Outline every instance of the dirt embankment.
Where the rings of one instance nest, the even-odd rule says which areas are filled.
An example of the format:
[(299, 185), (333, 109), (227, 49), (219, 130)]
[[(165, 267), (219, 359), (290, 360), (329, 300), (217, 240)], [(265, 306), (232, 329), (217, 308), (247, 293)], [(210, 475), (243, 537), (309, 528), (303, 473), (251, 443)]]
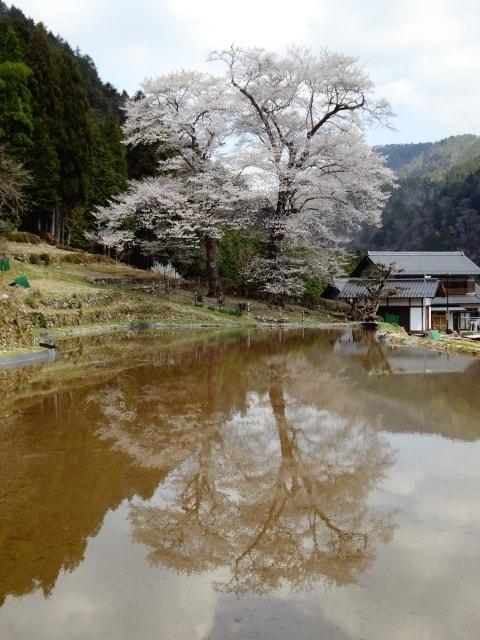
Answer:
[[(10, 242), (9, 251), (12, 270), (4, 274), (0, 286), (0, 354), (19, 349), (27, 349), (37, 345), (42, 332), (54, 330), (61, 332), (67, 328), (122, 324), (141, 321), (174, 325), (200, 325), (217, 326), (237, 324), (253, 324), (266, 322), (314, 324), (335, 320), (327, 311), (311, 312), (295, 306), (283, 310), (273, 309), (259, 302), (251, 301), (249, 313), (240, 312), (238, 306), (240, 299), (233, 298), (227, 299), (225, 308), (218, 308), (217, 301), (205, 299), (201, 305), (195, 304), (193, 292), (183, 289), (174, 281), (103, 257), (81, 252), (71, 252), (45, 244), (37, 245)], [(26, 276), (31, 288), (11, 287), (10, 283), (19, 276)]]

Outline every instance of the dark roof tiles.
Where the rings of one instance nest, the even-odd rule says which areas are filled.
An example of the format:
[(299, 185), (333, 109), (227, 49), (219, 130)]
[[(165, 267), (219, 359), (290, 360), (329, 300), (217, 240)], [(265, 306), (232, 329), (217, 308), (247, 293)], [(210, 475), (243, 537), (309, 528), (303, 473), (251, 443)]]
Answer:
[(394, 263), (400, 274), (411, 275), (480, 275), (480, 268), (461, 251), (429, 252), (404, 252), (382, 251), (368, 251), (368, 256), (373, 263), (387, 265)]
[[(430, 278), (424, 279), (397, 279), (388, 281), (385, 290), (385, 295), (381, 297), (404, 298), (433, 298), (436, 294), (439, 284), (439, 280)], [(347, 299), (360, 297), (367, 293), (365, 286), (358, 282), (350, 281), (345, 284), (340, 292), (339, 297)]]

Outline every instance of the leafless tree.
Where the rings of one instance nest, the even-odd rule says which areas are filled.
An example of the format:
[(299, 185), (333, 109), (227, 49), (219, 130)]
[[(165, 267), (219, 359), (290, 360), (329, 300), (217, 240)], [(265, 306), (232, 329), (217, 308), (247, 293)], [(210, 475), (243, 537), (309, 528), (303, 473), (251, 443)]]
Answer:
[(366, 277), (359, 280), (355, 283), (359, 286), (360, 295), (353, 300), (351, 314), (353, 319), (364, 322), (374, 322), (379, 319), (378, 310), (380, 306), (381, 300), (398, 294), (401, 289), (401, 285), (392, 281), (392, 276), (399, 273), (393, 262), (387, 265), (377, 265), (370, 271)]
[(4, 147), (0, 147), (0, 219), (7, 220), (17, 224), (20, 215), (27, 205), (26, 188), (31, 180), (29, 172), (23, 166), (23, 165), (8, 155)]

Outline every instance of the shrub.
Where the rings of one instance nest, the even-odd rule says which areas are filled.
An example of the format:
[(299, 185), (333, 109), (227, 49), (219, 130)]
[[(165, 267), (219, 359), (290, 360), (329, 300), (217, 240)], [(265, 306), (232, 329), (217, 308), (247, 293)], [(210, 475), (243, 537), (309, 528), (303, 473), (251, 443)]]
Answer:
[(28, 232), (15, 230), (9, 233), (8, 239), (13, 242), (32, 244), (36, 245), (41, 243), (42, 241), (40, 237), (34, 234)]
[(237, 309), (230, 309), (218, 308), (210, 304), (207, 308), (210, 310), (218, 312), (224, 314), (236, 317), (241, 317), (243, 314), (241, 310)]
[(0, 234), (0, 260), (2, 260), (7, 261), (9, 257), (8, 245), (5, 236), (4, 236)]
[(31, 255), (30, 253), (28, 259), (30, 264), (35, 265), (42, 265), (42, 261), (40, 257), (40, 254), (32, 253)]
[(33, 322), (36, 327), (43, 328), (47, 328), (47, 319), (45, 315), (43, 313), (39, 312), (35, 312), (31, 314), (30, 318)]
[(62, 263), (75, 264), (81, 264), (86, 262), (84, 255), (79, 253), (72, 253), (65, 255), (61, 256), (60, 260)]
[(15, 231), (15, 227), (8, 221), (4, 220), (0, 220), (0, 238), (3, 238), (8, 239), (11, 233)]
[(24, 301), (25, 304), (33, 309), (36, 309), (39, 303), (41, 303), (44, 301), (43, 296), (40, 291), (36, 290), (35, 290), (25, 296)]
[(115, 260), (103, 255), (97, 254), (92, 254), (84, 252), (79, 251), (75, 251), (67, 254), (59, 256), (59, 261), (63, 263), (74, 264), (90, 264), (97, 263), (116, 264)]
[(69, 245), (58, 244), (57, 247), (59, 249), (70, 252), (82, 252), (82, 250), (74, 247), (72, 247)]
[(50, 233), (45, 233), (45, 232), (40, 234), (40, 238), (45, 242), (51, 245), (56, 245), (56, 239), (54, 235)]
[(238, 292), (238, 287), (235, 281), (230, 278), (221, 278), (222, 289), (225, 295), (236, 295)]
[(169, 278), (177, 280), (182, 277), (168, 261), (165, 265), (154, 260), (151, 270), (155, 274), (164, 276), (165, 278)]
[(322, 294), (325, 288), (325, 284), (317, 277), (312, 277), (308, 278), (305, 278), (305, 286), (304, 291), (302, 297), (302, 302), (306, 307), (311, 308), (317, 307), (321, 299)]
[(44, 263), (42, 264), (48, 265), (52, 263), (53, 262), (53, 258), (52, 255), (46, 252), (44, 252), (39, 254), (40, 260)]

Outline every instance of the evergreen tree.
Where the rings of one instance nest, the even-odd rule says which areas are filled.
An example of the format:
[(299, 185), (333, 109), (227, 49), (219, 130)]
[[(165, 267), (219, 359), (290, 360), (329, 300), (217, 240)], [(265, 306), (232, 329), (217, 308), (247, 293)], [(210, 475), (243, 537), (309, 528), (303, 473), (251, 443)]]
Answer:
[[(158, 142), (144, 142), (133, 145), (128, 145), (126, 149), (126, 155), (128, 171), (128, 178), (131, 180), (139, 180), (143, 178), (156, 176), (160, 172), (158, 171), (159, 161), (167, 160), (168, 154), (160, 152), (160, 146)], [(137, 102), (145, 98), (143, 91), (138, 90), (132, 99)]]
[[(83, 231), (92, 225), (88, 213), (96, 204), (105, 204), (111, 196), (119, 193), (126, 188), (127, 164), (120, 125), (123, 119), (122, 107), (128, 97), (125, 92), (120, 93), (109, 83), (101, 82), (93, 60), (78, 50), (74, 51), (67, 42), (47, 31), (42, 24), (36, 24), (15, 7), (9, 7), (0, 0), (0, 142), (16, 160), (23, 160), (32, 177), (28, 190), (30, 205), (28, 212), (22, 218), (22, 226), (33, 231), (53, 233), (59, 241), (71, 240), (77, 244), (84, 243)], [(145, 164), (156, 165), (156, 156), (146, 152), (151, 158)], [(142, 166), (140, 173), (148, 170)]]
[(61, 98), (60, 80), (54, 52), (50, 46), (44, 28), (40, 25), (33, 30), (26, 54), (26, 59), (31, 70), (30, 85), (33, 102), (34, 128), (34, 144), (27, 166), (33, 175), (33, 183), (31, 188), (32, 210), (27, 226), (44, 231), (55, 231), (57, 213), (60, 203), (60, 161), (58, 150), (62, 145), (65, 135), (63, 127), (63, 112)]
[(116, 120), (114, 113), (110, 111), (105, 122), (97, 124), (96, 129), (95, 160), (94, 183), (95, 202), (102, 204), (106, 204), (108, 200), (112, 195), (116, 195), (125, 190), (127, 183), (126, 177), (127, 173), (126, 165), (125, 150), (122, 141), (122, 132)]
[(109, 146), (112, 158), (112, 167), (114, 171), (115, 178), (112, 184), (112, 193), (118, 193), (126, 187), (127, 166), (125, 148), (122, 141), (123, 137), (122, 131), (115, 116), (114, 112), (110, 109), (107, 115), (103, 129), (105, 138)]
[(52, 232), (52, 226), (55, 221), (55, 213), (60, 205), (59, 182), (60, 163), (55, 146), (50, 135), (48, 124), (43, 117), (36, 117), (32, 148), (28, 164), (29, 169), (33, 177), (29, 195), (32, 203), (29, 212), (24, 218), (24, 226), (37, 233), (46, 232)]
[(60, 174), (61, 182), (60, 186), (63, 208), (67, 210), (79, 205), (85, 205), (94, 199), (93, 179), (94, 163), (94, 150), (95, 134), (85, 93), (79, 82), (79, 77), (75, 62), (72, 58), (63, 53), (59, 58), (59, 65), (62, 97), (62, 118), (63, 140), (57, 151), (60, 158)]
[(11, 25), (5, 24), (0, 33), (0, 63), (7, 62), (23, 62), (24, 58), (23, 51), (20, 45), (20, 43), (15, 31)]
[(32, 143), (33, 124), (31, 100), (31, 94), (27, 84), (32, 71), (22, 62), (23, 54), (14, 30), (9, 26), (2, 41), (0, 48), (0, 143), (5, 144), (12, 156), (23, 162), (26, 158)]

